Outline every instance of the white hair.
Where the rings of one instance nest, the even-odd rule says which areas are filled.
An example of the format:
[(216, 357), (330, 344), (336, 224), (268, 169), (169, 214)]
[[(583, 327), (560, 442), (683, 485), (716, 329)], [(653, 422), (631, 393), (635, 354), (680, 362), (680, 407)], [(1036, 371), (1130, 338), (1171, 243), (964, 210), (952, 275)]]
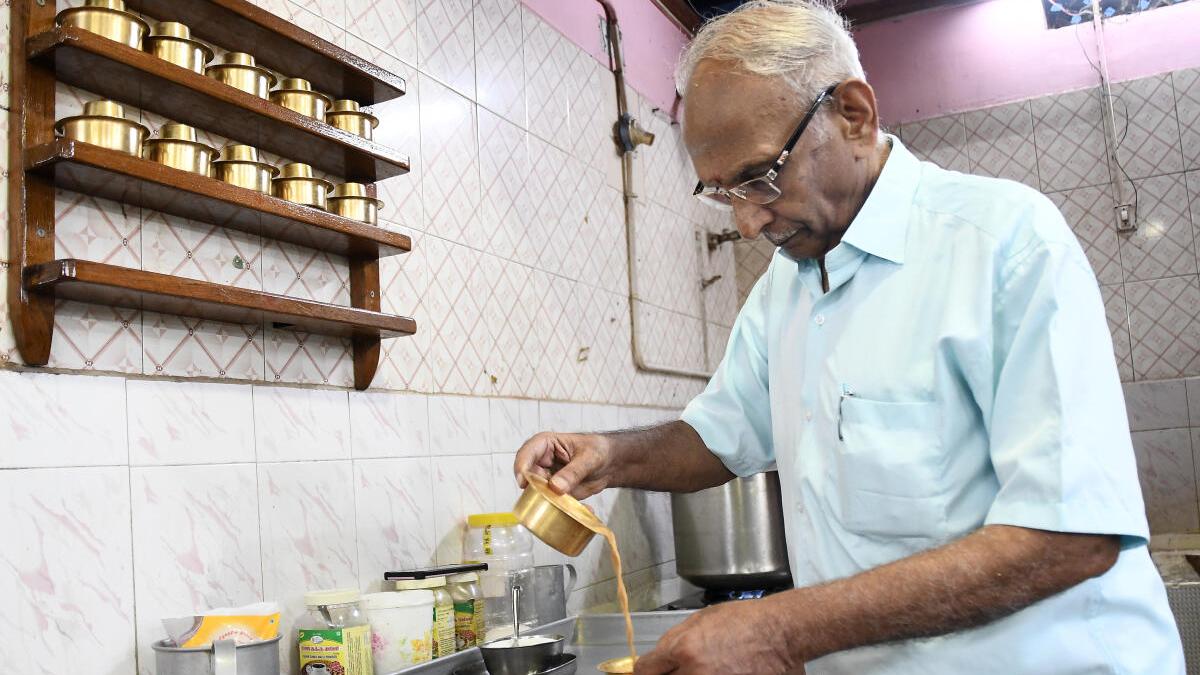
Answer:
[(707, 22), (684, 51), (676, 71), (676, 84), (679, 91), (686, 94), (686, 86), (698, 64), (709, 59), (729, 62), (742, 71), (756, 75), (780, 78), (804, 100), (815, 99), (826, 87), (851, 78), (865, 79), (857, 47), (849, 31), (848, 22), (835, 11), (832, 0), (751, 0), (732, 11)]

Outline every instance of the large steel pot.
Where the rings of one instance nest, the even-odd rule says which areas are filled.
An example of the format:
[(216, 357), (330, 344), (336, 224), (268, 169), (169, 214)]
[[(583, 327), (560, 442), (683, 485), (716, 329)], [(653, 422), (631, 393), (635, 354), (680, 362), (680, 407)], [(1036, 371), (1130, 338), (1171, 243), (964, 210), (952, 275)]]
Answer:
[(679, 576), (700, 587), (717, 590), (745, 590), (784, 587), (792, 584), (787, 553), (778, 472), (768, 472), (734, 480), (721, 486), (689, 494), (672, 494), (672, 507), (677, 571)]

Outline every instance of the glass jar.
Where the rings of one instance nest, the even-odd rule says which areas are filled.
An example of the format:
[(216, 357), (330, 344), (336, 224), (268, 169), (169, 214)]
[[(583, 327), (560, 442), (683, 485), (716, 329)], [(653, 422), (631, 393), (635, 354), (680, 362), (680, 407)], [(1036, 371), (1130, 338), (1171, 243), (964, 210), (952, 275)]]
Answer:
[(484, 613), (483, 598), (480, 592), (477, 572), (451, 575), (447, 580), (449, 592), (454, 604), (456, 648), (459, 652), (479, 645), (484, 633)]
[(455, 654), (455, 632), (453, 600), (446, 586), (446, 576), (435, 576), (422, 579), (397, 580), (393, 582), (397, 591), (406, 591), (424, 589), (431, 591), (434, 599), (433, 616), (433, 636), (432, 655), (434, 659)]
[(538, 623), (534, 577), (534, 539), (511, 512), (468, 515), (468, 526), (464, 534), (463, 559), (464, 563), (488, 563), (488, 570), (479, 573), (480, 591), (483, 597), (485, 634), (481, 642), (487, 642), (512, 635), (513, 622), (511, 592), (514, 585), (520, 585), (523, 591), (518, 609), (522, 630), (536, 627)]
[(370, 626), (361, 606), (361, 595), (358, 589), (332, 589), (307, 592), (304, 597), (307, 613), (298, 624), (298, 645), (301, 673), (337, 673), (347, 675), (373, 675)]

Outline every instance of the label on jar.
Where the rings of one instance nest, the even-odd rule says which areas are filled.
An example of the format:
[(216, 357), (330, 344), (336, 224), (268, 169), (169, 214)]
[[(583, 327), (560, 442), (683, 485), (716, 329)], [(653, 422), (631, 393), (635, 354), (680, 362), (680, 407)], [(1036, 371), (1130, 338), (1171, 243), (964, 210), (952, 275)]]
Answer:
[(492, 538), (492, 525), (487, 525), (483, 528), (482, 539), (482, 544), (485, 555), (493, 555)]
[(365, 625), (335, 629), (308, 630), (300, 628), (298, 641), (299, 651), (300, 671), (302, 675), (373, 675), (373, 664), (370, 643), (370, 627)]
[(455, 632), (455, 612), (452, 604), (441, 606), (435, 605), (434, 612), (434, 631), (433, 657), (437, 658), (454, 654), (456, 641)]
[(483, 603), (481, 599), (468, 599), (454, 604), (454, 616), (456, 644), (457, 650), (461, 651), (478, 645), (482, 639)]

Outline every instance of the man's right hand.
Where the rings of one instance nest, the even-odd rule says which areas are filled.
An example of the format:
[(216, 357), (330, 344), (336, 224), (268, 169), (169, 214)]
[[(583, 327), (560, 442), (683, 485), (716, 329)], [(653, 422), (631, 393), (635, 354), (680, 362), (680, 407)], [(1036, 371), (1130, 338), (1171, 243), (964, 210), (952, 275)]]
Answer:
[(519, 485), (522, 489), (527, 485), (522, 473), (527, 471), (547, 478), (552, 489), (562, 494), (569, 494), (578, 499), (584, 499), (600, 492), (610, 485), (612, 477), (612, 438), (597, 434), (579, 434), (542, 432), (527, 440), (515, 455), (514, 472)]

